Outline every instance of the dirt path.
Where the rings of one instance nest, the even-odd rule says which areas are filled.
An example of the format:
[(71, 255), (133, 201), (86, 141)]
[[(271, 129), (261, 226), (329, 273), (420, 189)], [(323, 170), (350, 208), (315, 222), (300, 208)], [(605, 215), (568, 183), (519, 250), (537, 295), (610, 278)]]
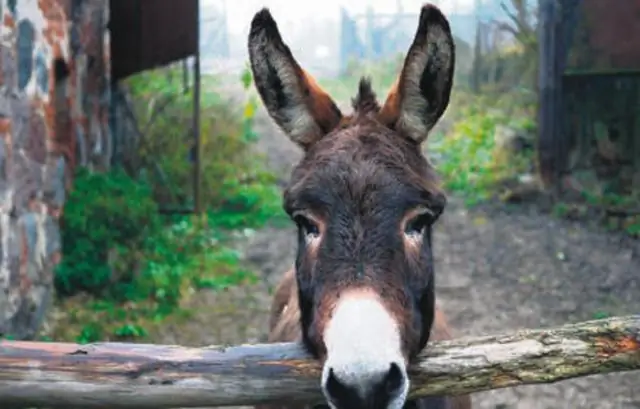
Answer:
[[(464, 209), (454, 198), (436, 235), (437, 293), (459, 335), (480, 335), (514, 329), (550, 326), (594, 318), (594, 314), (605, 312), (613, 315), (637, 313), (640, 309), (640, 303), (637, 277), (640, 272), (640, 252), (636, 243), (554, 219), (534, 211), (483, 209), (472, 212)], [(474, 394), (476, 408), (550, 409), (569, 408), (640, 408), (640, 373), (589, 377), (550, 385), (530, 386)]]
[[(522, 328), (547, 326), (593, 318), (596, 313), (627, 314), (640, 312), (640, 293), (638, 279), (640, 272), (640, 243), (575, 224), (556, 220), (533, 209), (489, 206), (471, 211), (464, 208), (459, 199), (452, 197), (435, 234), (435, 245), (438, 297), (459, 335), (478, 335)], [(161, 337), (162, 342), (196, 345), (260, 341), (266, 333), (270, 289), (294, 259), (294, 230), (263, 229), (244, 241), (241, 247), (249, 264), (262, 274), (263, 282), (249, 288), (234, 289), (224, 293), (204, 292), (193, 297), (197, 312), (189, 324), (166, 327)], [(473, 399), (476, 409), (550, 409), (573, 408), (623, 409), (640, 408), (640, 372), (617, 375), (598, 376), (548, 385), (521, 387), (475, 394)], [(300, 158), (300, 152), (270, 123), (262, 109), (258, 117), (259, 149), (267, 154), (270, 162), (286, 179), (291, 166)]]

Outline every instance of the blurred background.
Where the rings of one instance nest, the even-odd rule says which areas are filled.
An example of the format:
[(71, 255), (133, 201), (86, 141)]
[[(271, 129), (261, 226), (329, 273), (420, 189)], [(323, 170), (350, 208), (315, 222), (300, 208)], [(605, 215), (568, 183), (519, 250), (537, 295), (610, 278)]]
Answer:
[[(246, 40), (250, 21), (255, 11), (265, 6), (269, 7), (289, 42), (289, 46), (297, 50), (297, 57), (303, 65), (319, 76), (334, 76), (343, 72), (350, 59), (380, 60), (406, 51), (412, 40), (415, 32), (415, 20), (423, 2), (406, 0), (378, 1), (356, 1), (346, 2), (331, 0), (316, 4), (294, 3), (285, 0), (265, 2), (254, 1), (232, 2), (220, 0), (202, 0), (201, 5), (205, 23), (201, 26), (203, 59), (212, 59), (211, 69), (216, 70), (214, 62), (218, 55), (241, 63), (247, 60)], [(475, 42), (477, 25), (505, 16), (499, 1), (490, 0), (440, 0), (435, 2), (449, 17), (454, 33), (468, 47)], [(219, 22), (226, 25), (226, 29)]]
[[(416, 30), (421, 0), (329, 0), (310, 2), (284, 0), (110, 1), (61, 2), (46, 12), (37, 2), (0, 2), (7, 41), (0, 45), (1, 83), (11, 91), (0, 96), (0, 124), (10, 124), (0, 152), (5, 171), (0, 184), (4, 199), (0, 221), (4, 294), (0, 291), (0, 334), (7, 338), (76, 342), (117, 341), (195, 345), (251, 343), (265, 341), (271, 293), (280, 276), (292, 265), (295, 254), (295, 229), (281, 209), (281, 190), (302, 153), (271, 122), (258, 98), (247, 62), (247, 36), (251, 18), (261, 7), (269, 7), (295, 57), (347, 111), (361, 75), (369, 76), (381, 100), (395, 79)], [(442, 0), (434, 2), (448, 15), (456, 41), (456, 72), (451, 104), (425, 144), (425, 154), (434, 162), (450, 199), (434, 235), (438, 299), (458, 336), (479, 335), (637, 313), (640, 309), (640, 39), (640, 0)], [(582, 378), (553, 384), (502, 389), (472, 395), (477, 409), (640, 409), (640, 374), (632, 372)], [(41, 25), (61, 28), (59, 37), (41, 35)], [(25, 154), (11, 156), (13, 146)]]

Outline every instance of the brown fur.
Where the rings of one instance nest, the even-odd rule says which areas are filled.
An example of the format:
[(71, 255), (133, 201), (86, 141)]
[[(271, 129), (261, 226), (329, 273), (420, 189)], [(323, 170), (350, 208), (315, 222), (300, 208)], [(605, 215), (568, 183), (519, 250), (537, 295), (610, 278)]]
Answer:
[[(356, 98), (352, 99), (353, 114), (343, 115), (330, 97), (307, 72), (300, 67), (280, 35), (277, 25), (267, 9), (257, 12), (251, 24), (248, 46), (255, 85), (270, 116), (289, 138), (304, 149), (305, 155), (294, 169), (283, 196), (284, 209), (298, 226), (298, 247), (295, 268), (287, 273), (274, 294), (269, 341), (300, 341), (320, 361), (326, 360), (326, 347), (322, 337), (339, 299), (347, 294), (368, 293), (377, 297), (398, 325), (402, 353), (407, 364), (426, 346), (429, 339), (451, 339), (443, 314), (436, 308), (431, 229), (447, 202), (433, 168), (423, 154), (420, 146), (448, 105), (455, 61), (454, 42), (447, 19), (435, 6), (425, 5), (422, 9), (415, 38), (407, 53), (401, 73), (383, 105), (379, 104), (369, 80), (361, 79)], [(454, 398), (427, 398), (408, 403), (404, 408), (452, 409), (469, 409), (469, 397)], [(351, 400), (339, 402), (341, 408), (370, 407), (369, 398), (340, 392)], [(382, 406), (384, 395), (375, 395)]]
[(302, 69), (303, 83), (303, 87), (308, 90), (307, 102), (310, 111), (315, 113), (314, 117), (322, 130), (330, 130), (336, 127), (342, 118), (341, 114), (328, 94), (323, 90), (312, 76)]
[[(300, 327), (300, 312), (298, 307), (297, 288), (294, 268), (286, 272), (276, 288), (270, 312), (270, 323), (269, 342), (297, 342), (301, 341), (302, 335)], [(453, 339), (453, 336), (444, 313), (438, 308), (436, 308), (434, 324), (431, 333), (431, 340), (436, 341), (441, 341)], [(447, 399), (450, 406), (446, 409), (472, 409), (470, 396), (466, 395), (453, 397)], [(312, 409), (307, 406), (293, 407), (282, 407), (275, 405), (259, 405), (255, 409)], [(421, 406), (418, 400), (418, 406)], [(430, 409), (426, 407), (423, 409)]]

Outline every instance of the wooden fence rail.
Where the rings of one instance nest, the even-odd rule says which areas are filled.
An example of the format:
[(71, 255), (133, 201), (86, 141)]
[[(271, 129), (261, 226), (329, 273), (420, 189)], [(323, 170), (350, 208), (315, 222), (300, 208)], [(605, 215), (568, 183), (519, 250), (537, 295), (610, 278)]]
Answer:
[[(138, 344), (110, 343), (83, 345), (58, 343), (20, 342), (0, 341), (0, 401), (3, 405), (26, 406), (97, 408), (155, 408), (232, 406), (281, 401), (314, 401), (321, 398), (319, 387), (320, 366), (296, 344), (274, 344), (199, 348)], [(548, 383), (588, 375), (640, 369), (640, 315), (585, 322), (548, 329), (525, 330), (497, 336), (470, 337), (431, 344), (421, 355), (411, 370), (412, 396), (467, 393), (526, 384)]]

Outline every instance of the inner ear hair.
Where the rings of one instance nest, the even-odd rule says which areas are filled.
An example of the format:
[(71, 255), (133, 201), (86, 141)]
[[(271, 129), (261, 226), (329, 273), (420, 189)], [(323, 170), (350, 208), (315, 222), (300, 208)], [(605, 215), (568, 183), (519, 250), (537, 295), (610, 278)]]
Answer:
[(264, 8), (255, 15), (252, 21), (248, 41), (249, 56), (256, 88), (270, 116), (292, 141), (307, 149), (317, 141), (336, 127), (342, 118), (342, 114), (335, 103), (317, 83), (313, 77), (302, 69), (281, 37), (278, 27), (268, 9)]
[(424, 142), (430, 131), (444, 112), (448, 105), (452, 86), (455, 61), (455, 45), (448, 21), (442, 12), (434, 5), (428, 4), (422, 7), (418, 27), (413, 42), (407, 53), (402, 70), (378, 115), (379, 120), (384, 124), (418, 143)]

